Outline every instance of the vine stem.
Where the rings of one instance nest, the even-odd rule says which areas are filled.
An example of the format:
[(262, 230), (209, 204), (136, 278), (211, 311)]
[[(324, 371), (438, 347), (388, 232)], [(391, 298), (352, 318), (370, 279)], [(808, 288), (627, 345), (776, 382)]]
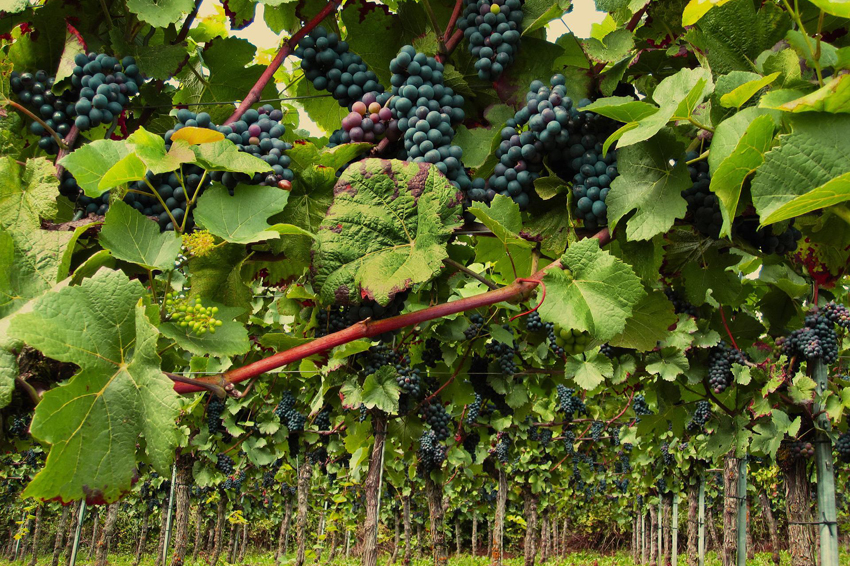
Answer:
[(444, 44), (449, 40), (453, 31), (457, 21), (459, 18), (463, 8), (463, 0), (457, 0), (456, 2), (451, 16), (444, 33), (443, 40), (442, 40)]
[(720, 305), (719, 308), (720, 313), (723, 325), (728, 335), (733, 346), (737, 350), (741, 350), (737, 345), (735, 340), (728, 325), (724, 311), (722, 305)]
[(176, 38), (172, 41), (172, 45), (183, 42), (186, 38), (204, 0), (196, 0), (193, 9), (189, 14), (183, 24)]
[(236, 110), (222, 125), (228, 125), (240, 119), (243, 114), (260, 99), (262, 91), (271, 80), (274, 74), (301, 39), (316, 27), (322, 21), (337, 9), (342, 0), (331, 0), (318, 14), (282, 45), (275, 57), (260, 77)]
[(489, 280), (467, 267), (449, 258), (447, 258), (442, 261), (447, 266), (452, 267), (466, 274), (482, 283), (492, 290), (499, 288), (497, 284)]
[[(223, 386), (240, 382), (358, 339), (371, 337), (428, 321), (467, 311), (490, 306), (501, 302), (515, 300), (529, 295), (538, 285), (548, 271), (563, 268), (559, 259), (546, 266), (525, 281), (517, 280), (507, 286), (477, 295), (438, 305), (414, 312), (376, 321), (368, 320), (359, 322), (343, 330), (319, 338), (244, 366), (230, 370), (222, 374), (201, 378), (197, 380), (206, 383), (216, 383)], [(205, 390), (202, 386), (195, 384), (175, 383), (174, 388), (177, 393), (186, 394)], [(601, 247), (611, 241), (610, 229), (605, 228), (591, 237), (597, 239)]]
[(60, 148), (55, 161), (56, 165), (56, 177), (60, 179), (64, 171), (64, 167), (58, 163), (70, 153), (80, 132), (76, 125), (73, 125), (64, 140), (65, 148)]
[(462, 31), (458, 29), (452, 35), (445, 43), (445, 48), (444, 52), (438, 53), (436, 56), (436, 60), (441, 63), (444, 63), (445, 61), (457, 47), (460, 43), (464, 36)]

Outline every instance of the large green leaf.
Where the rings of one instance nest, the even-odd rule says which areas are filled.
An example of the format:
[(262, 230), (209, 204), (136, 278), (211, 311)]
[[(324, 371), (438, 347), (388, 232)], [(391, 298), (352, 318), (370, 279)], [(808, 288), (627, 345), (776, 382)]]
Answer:
[(532, 242), (519, 237), (522, 226), (521, 214), (518, 205), (509, 197), (497, 195), (489, 205), (476, 202), (469, 210), (477, 219), (493, 232), (495, 238), (480, 238), (476, 243), (476, 260), (483, 263), (490, 262), (494, 264), (497, 271), (509, 280), (530, 275)]
[(751, 187), (753, 202), (761, 218), (767, 219), (782, 207), (795, 199), (828, 183), (834, 179), (850, 171), (850, 155), (846, 150), (847, 132), (850, 127), (850, 116), (829, 114), (807, 113), (795, 117), (792, 123), (792, 133), (779, 137), (780, 144), (766, 154), (764, 163), (758, 168)]
[(210, 299), (231, 307), (237, 307), (249, 312), (252, 296), (252, 292), (243, 280), (241, 271), (248, 254), (244, 245), (227, 244), (216, 248), (209, 253), (201, 257), (193, 257), (188, 264), (192, 283), (190, 293), (190, 298), (199, 297)]
[(36, 409), (32, 425), (32, 435), (51, 446), (45, 467), (26, 488), (24, 496), (67, 502), (84, 498), (90, 502), (115, 501), (130, 488), (136, 473), (137, 444), (143, 435), (149, 461), (162, 474), (167, 473), (180, 434), (174, 425), (180, 406), (170, 380), (162, 374), (157, 349), (157, 331), (147, 318), (141, 300), (145, 293), (143, 286), (120, 272), (102, 270), (79, 286), (67, 287), (39, 298), (31, 312), (16, 315), (8, 332), (56, 360), (77, 364), (81, 369), (67, 384), (47, 391)]
[(181, 249), (182, 243), (180, 237), (174, 232), (160, 232), (159, 226), (133, 208), (122, 201), (114, 201), (107, 213), (99, 238), (100, 243), (116, 258), (143, 266), (148, 269), (168, 270), (174, 268), (174, 262)]
[(678, 159), (685, 149), (669, 131), (657, 135), (651, 140), (618, 150), (618, 169), (621, 173), (611, 185), (611, 189), (606, 200), (609, 222), (614, 226), (633, 209), (637, 212), (627, 220), (627, 235), (630, 240), (647, 240), (670, 229), (676, 218), (684, 218), (688, 205), (680, 193), (692, 185), (685, 161), (680, 159), (671, 166), (671, 159)]
[(216, 185), (206, 190), (199, 200), (195, 213), (195, 220), (201, 225), (215, 235), (229, 242), (246, 244), (280, 237), (280, 234), (288, 234), (310, 235), (297, 226), (282, 224), (269, 225), (268, 218), (281, 212), (286, 205), (290, 192), (275, 187), (239, 185), (234, 189), (233, 197), (222, 185)]
[(560, 260), (565, 270), (549, 270), (543, 280), (547, 288), (546, 299), (539, 310), (542, 319), (567, 327), (590, 332), (595, 339), (605, 341), (622, 332), (635, 307), (646, 294), (639, 279), (630, 266), (600, 248), (597, 239), (587, 239), (570, 246)]
[(226, 171), (250, 174), (271, 171), (271, 166), (261, 159), (253, 155), (240, 151), (234, 143), (228, 140), (222, 140), (214, 142), (189, 146), (196, 156), (196, 164), (209, 171)]
[(15, 355), (4, 349), (0, 349), (0, 408), (6, 407), (12, 399), (12, 395), (15, 389), (15, 379), (19, 374), (19, 368)]
[(362, 402), (369, 408), (377, 408), (382, 411), (389, 414), (395, 414), (398, 409), (398, 401), (400, 394), (400, 389), (397, 383), (397, 374), (394, 367), (389, 365), (385, 365), (376, 372), (370, 375), (365, 379), (362, 392)]
[(99, 186), (101, 179), (113, 166), (129, 154), (131, 150), (125, 141), (103, 140), (96, 140), (91, 143), (82, 146), (63, 158), (60, 162), (74, 177), (87, 196), (94, 198), (99, 197), (104, 191)]
[(23, 168), (11, 156), (0, 158), (0, 226), (22, 231), (38, 229), (41, 225), (40, 218), (53, 219), (58, 211), (56, 198), (58, 194), (58, 185), (53, 164), (43, 158), (28, 159)]
[(735, 216), (745, 180), (764, 162), (764, 157), (773, 142), (774, 123), (772, 117), (768, 115), (761, 115), (750, 123), (731, 154), (722, 161), (711, 177), (710, 188), (721, 201), (721, 211), (723, 215), (723, 224), (720, 235), (725, 236), (731, 235), (731, 223)]
[(643, 351), (648, 351), (654, 349), (659, 341), (663, 340), (669, 333), (669, 328), (676, 323), (677, 318), (673, 311), (672, 305), (661, 291), (652, 291), (643, 298), (640, 303), (634, 306), (632, 316), (627, 319), (624, 331), (609, 341), (610, 345), (617, 347), (631, 348)]
[(362, 296), (366, 296), (386, 305), (395, 294), (429, 280), (441, 270), (442, 260), (447, 257), (446, 244), (450, 235), (459, 224), (460, 196), (438, 169), (426, 163), (420, 163), (368, 159), (348, 167), (336, 184), (334, 201), (321, 225), (314, 247), (315, 284), (324, 302), (330, 304), (341, 300), (360, 301)]

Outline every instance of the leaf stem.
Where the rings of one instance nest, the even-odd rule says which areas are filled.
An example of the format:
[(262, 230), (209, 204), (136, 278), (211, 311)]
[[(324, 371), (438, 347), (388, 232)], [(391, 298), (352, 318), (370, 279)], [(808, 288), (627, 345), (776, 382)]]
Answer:
[(788, 0), (782, 0), (786, 8), (791, 15), (793, 20), (797, 23), (798, 27), (804, 38), (807, 47), (813, 60), (818, 81), (819, 86), (823, 86), (822, 70), (819, 60), (819, 55), (815, 57), (815, 49), (812, 47), (810, 39), (806, 31), (800, 15), (797, 9), (797, 1), (795, 0), (795, 6), (793, 9)]
[(36, 407), (40, 403), (41, 399), (38, 393), (34, 387), (30, 384), (21, 376), (19, 374), (15, 378), (15, 382), (27, 395), (31, 400)]
[(8, 104), (34, 121), (40, 124), (50, 134), (61, 150), (68, 149), (68, 147), (58, 133), (53, 130), (47, 123), (35, 114), (17, 102), (10, 100)]
[[(165, 202), (160, 195), (152, 185), (146, 176), (144, 180), (148, 186), (161, 205), (162, 205), (168, 216), (171, 220), (175, 231), (177, 231), (178, 227), (178, 223), (167, 206)], [(182, 226), (181, 229), (179, 233), (182, 233)]]
[(448, 23), (445, 31), (443, 35), (443, 41), (444, 43), (448, 41), (453, 31), (463, 9), (463, 0), (457, 0), (454, 7), (452, 14)]
[(850, 209), (848, 209), (846, 205), (841, 204), (839, 205), (835, 205), (827, 209), (843, 220), (848, 224), (850, 224)]
[(444, 39), (442, 36), (440, 28), (437, 22), (436, 17), (429, 0), (422, 0), (422, 3), (430, 24), (437, 38), (438, 44), (438, 51), (442, 52), (445, 48)]
[(695, 119), (691, 116), (689, 116), (688, 121), (693, 125), (698, 128), (709, 132), (714, 133), (715, 129), (710, 126), (702, 124)]
[(690, 165), (697, 162), (701, 161), (705, 159), (709, 156), (710, 152), (710, 150), (705, 150), (705, 151), (695, 158), (690, 160), (686, 161), (686, 165)]
[[(375, 321), (369, 320), (359, 322), (343, 330), (324, 336), (241, 367), (232, 369), (222, 374), (201, 379), (207, 382), (220, 382), (234, 384), (251, 378), (358, 339), (375, 336), (409, 326), (463, 312), (493, 305), (506, 301), (522, 300), (530, 295), (549, 270), (562, 269), (561, 260), (556, 260), (540, 270), (530, 278), (523, 281), (515, 281), (509, 285), (477, 295), (437, 305), (417, 311)], [(592, 236), (602, 247), (611, 241), (611, 233), (607, 227)], [(179, 394), (190, 393), (202, 390), (199, 386), (177, 383), (174, 388)]]
[[(180, 229), (181, 233), (185, 231), (186, 225), (188, 220), (190, 208), (195, 204), (208, 172), (204, 170), (196, 188), (195, 189), (191, 197), (187, 202), (186, 207), (184, 211), (184, 217)], [(184, 191), (185, 193), (185, 186)]]
[(336, 10), (343, 0), (331, 0), (318, 14), (282, 45), (275, 57), (257, 81), (232, 115), (222, 125), (228, 125), (238, 120), (252, 106), (260, 99), (262, 91), (271, 80), (274, 74), (301, 39), (305, 36), (323, 20)]
[(172, 45), (183, 42), (186, 38), (204, 0), (196, 0), (192, 12), (191, 11), (183, 23), (180, 31), (176, 37), (172, 42)]
[(449, 258), (445, 258), (443, 263), (456, 269), (466, 274), (482, 283), (491, 289), (497, 289), (498, 285), (494, 282), (490, 281), (483, 276), (475, 272), (469, 268)]

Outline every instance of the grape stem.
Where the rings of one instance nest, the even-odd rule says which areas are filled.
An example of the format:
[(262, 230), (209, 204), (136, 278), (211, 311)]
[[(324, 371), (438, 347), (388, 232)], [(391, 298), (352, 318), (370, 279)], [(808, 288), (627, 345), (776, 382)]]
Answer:
[(441, 63), (444, 63), (446, 59), (450, 56), (460, 43), (463, 38), (463, 31), (458, 29), (452, 35), (445, 43), (445, 47), (443, 51), (437, 53), (436, 60)]
[(80, 132), (79, 128), (75, 124), (71, 129), (66, 137), (65, 136), (64, 143), (65, 147), (60, 149), (57, 155), (55, 163), (56, 163), (56, 177), (60, 179), (64, 171), (64, 167), (58, 163), (70, 153)]
[(15, 376), (15, 383), (26, 393), (33, 403), (34, 406), (37, 406), (41, 400), (41, 398), (35, 388), (19, 375)]
[(498, 285), (467, 267), (449, 258), (447, 258), (442, 261), (447, 266), (452, 267), (466, 274), (484, 284), (492, 290), (497, 289)]
[(288, 40), (283, 44), (274, 58), (233, 114), (222, 125), (228, 125), (240, 119), (244, 113), (260, 99), (262, 91), (271, 80), (274, 74), (301, 39), (309, 33), (322, 21), (337, 9), (342, 0), (331, 0), (323, 9)]
[(456, 2), (451, 16), (442, 39), (443, 43), (448, 42), (462, 11), (463, 5), (464, 0), (457, 0)]
[[(509, 285), (477, 295), (437, 305), (418, 311), (376, 321), (370, 320), (361, 321), (343, 330), (325, 336), (238, 368), (232, 369), (222, 374), (206, 377), (199, 380), (208, 383), (214, 383), (224, 386), (237, 383), (358, 339), (367, 338), (394, 331), (409, 326), (463, 312), (497, 304), (504, 301), (525, 300), (537, 287), (548, 271), (562, 268), (561, 260), (556, 260), (543, 268), (525, 281), (516, 280)], [(174, 389), (177, 393), (185, 394), (201, 391), (205, 389), (198, 384), (175, 383)], [(601, 248), (611, 241), (611, 233), (606, 227), (591, 237), (597, 239)]]
[(712, 391), (710, 386), (707, 381), (707, 378), (703, 378), (703, 385), (706, 391), (706, 395), (728, 415), (733, 418), (737, 417), (737, 412), (733, 411), (727, 407), (716, 397)]
[(439, 48), (437, 50), (441, 53), (444, 49), (444, 39), (442, 35), (434, 13), (429, 0), (422, 0), (422, 3), (432, 28), (437, 38)]
[(38, 123), (50, 134), (61, 150), (68, 148), (63, 139), (43, 120), (28, 109), (16, 102), (9, 100), (8, 104), (34, 121)]

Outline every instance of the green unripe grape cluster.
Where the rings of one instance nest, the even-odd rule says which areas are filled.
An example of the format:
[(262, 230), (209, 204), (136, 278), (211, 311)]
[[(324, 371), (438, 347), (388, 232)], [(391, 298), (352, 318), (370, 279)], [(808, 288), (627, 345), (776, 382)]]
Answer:
[(222, 326), (223, 322), (214, 317), (219, 311), (218, 307), (204, 307), (201, 298), (195, 298), (193, 302), (173, 293), (167, 293), (165, 300), (165, 305), (169, 313), (169, 319), (176, 322), (180, 327), (188, 328), (197, 335), (202, 335), (207, 332), (214, 333), (218, 327)]
[(556, 337), (555, 341), (557, 345), (563, 348), (567, 355), (572, 355), (582, 353), (586, 348), (590, 337), (587, 333), (574, 329), (556, 328)]

